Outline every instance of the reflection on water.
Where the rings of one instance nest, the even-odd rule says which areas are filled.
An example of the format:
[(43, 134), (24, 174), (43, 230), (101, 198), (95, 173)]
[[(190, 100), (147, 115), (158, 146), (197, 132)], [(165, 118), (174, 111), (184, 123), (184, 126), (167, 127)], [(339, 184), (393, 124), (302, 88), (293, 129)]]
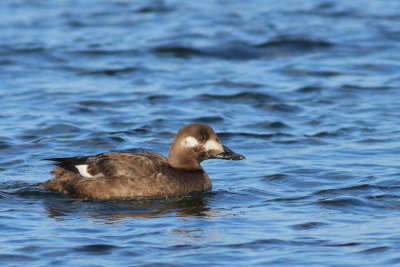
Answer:
[(49, 217), (59, 219), (59, 217), (80, 215), (98, 219), (103, 219), (111, 221), (115, 221), (126, 218), (158, 218), (170, 214), (175, 214), (181, 217), (193, 216), (200, 217), (206, 217), (213, 216), (207, 203), (213, 196), (211, 192), (194, 193), (186, 195), (170, 196), (164, 198), (144, 199), (124, 199), (104, 200), (76, 199), (55, 191), (37, 187), (35, 185), (23, 183), (4, 183), (0, 185), (0, 196), (6, 201), (28, 201), (29, 199), (40, 200)]
[(102, 219), (109, 221), (117, 221), (126, 218), (158, 218), (172, 213), (182, 217), (191, 216), (207, 217), (209, 211), (205, 194), (196, 194), (184, 196), (174, 196), (163, 199), (122, 200), (86, 200), (72, 199), (69, 197), (59, 197), (45, 198), (43, 204), (49, 217), (56, 218), (62, 216), (68, 216), (78, 214), (84, 215), (91, 218)]

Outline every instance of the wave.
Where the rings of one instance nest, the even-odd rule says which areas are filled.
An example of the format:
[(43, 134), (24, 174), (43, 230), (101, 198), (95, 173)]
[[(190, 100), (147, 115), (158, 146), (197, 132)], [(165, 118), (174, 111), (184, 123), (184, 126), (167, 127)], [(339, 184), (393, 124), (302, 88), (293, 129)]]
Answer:
[(334, 44), (324, 40), (320, 40), (305, 36), (280, 36), (259, 44), (253, 44), (242, 41), (238, 41), (229, 43), (221, 44), (217, 46), (203, 47), (196, 47), (174, 44), (169, 44), (161, 45), (152, 49), (152, 52), (159, 54), (168, 54), (177, 57), (192, 57), (196, 56), (209, 57), (231, 60), (245, 60), (258, 59), (266, 57), (273, 57), (286, 56), (295, 53), (305, 53), (314, 52), (323, 49), (332, 48)]
[(249, 101), (254, 101), (252, 102), (256, 103), (275, 102), (280, 100), (276, 97), (265, 93), (251, 92), (241, 92), (241, 93), (225, 95), (211, 94), (202, 94), (198, 96), (201, 99), (210, 100), (214, 100), (235, 101), (240, 102)]

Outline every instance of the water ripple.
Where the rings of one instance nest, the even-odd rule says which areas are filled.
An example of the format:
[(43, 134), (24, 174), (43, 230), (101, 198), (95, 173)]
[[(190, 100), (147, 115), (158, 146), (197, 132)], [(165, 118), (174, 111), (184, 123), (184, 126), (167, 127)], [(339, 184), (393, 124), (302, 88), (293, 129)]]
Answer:
[[(381, 266), (398, 264), (398, 230), (400, 210), (400, 195), (398, 151), (400, 105), (398, 100), (399, 68), (399, 1), (374, 0), (360, 1), (283, 1), (162, 1), (158, 0), (138, 1), (74, 1), (55, 1), (3, 1), (0, 25), (4, 38), (0, 38), (0, 196), (2, 253), (0, 261), (6, 265), (61, 265), (130, 266), (133, 262), (139, 266), (219, 265), (248, 266), (284, 265), (352, 265)], [(202, 163), (214, 186), (209, 192), (164, 198), (141, 200), (84, 200), (36, 187), (51, 177), (52, 166), (42, 158), (95, 154), (110, 151), (135, 152), (149, 150), (166, 155), (177, 128), (191, 122), (209, 123), (226, 146), (248, 157), (246, 161), (237, 162), (210, 160)]]

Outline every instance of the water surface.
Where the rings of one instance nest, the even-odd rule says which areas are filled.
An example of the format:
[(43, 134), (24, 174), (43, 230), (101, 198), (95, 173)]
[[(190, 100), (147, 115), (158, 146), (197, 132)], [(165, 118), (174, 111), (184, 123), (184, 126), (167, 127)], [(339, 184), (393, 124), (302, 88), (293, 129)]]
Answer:
[[(392, 265), (400, 263), (400, 170), (399, 165), (400, 63), (400, 2), (395, 0), (343, 1), (316, 0), (308, 1), (226, 1), (222, 0), (190, 1), (41, 1), (1, 1), (0, 8), (0, 169), (0, 261), (3, 265), (58, 266), (231, 266), (302, 265), (315, 266)], [(144, 149), (166, 154), (177, 128), (192, 122), (209, 123), (227, 146), (247, 157), (245, 162), (209, 161), (202, 164), (213, 181), (213, 189), (205, 193), (154, 200), (81, 200), (35, 187), (51, 177), (48, 173), (52, 166), (42, 158), (93, 154), (108, 151), (133, 151)]]

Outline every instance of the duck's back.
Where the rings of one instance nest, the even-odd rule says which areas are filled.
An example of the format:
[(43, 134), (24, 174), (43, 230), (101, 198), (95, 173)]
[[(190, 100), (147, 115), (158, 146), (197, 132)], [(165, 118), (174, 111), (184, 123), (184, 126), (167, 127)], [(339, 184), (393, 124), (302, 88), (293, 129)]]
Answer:
[(142, 153), (106, 153), (88, 157), (65, 158), (49, 159), (57, 162), (58, 166), (51, 172), (55, 177), (40, 186), (63, 192), (77, 197), (101, 199), (116, 198), (160, 197), (167, 195), (174, 195), (206, 190), (211, 187), (211, 183), (207, 175), (202, 169), (194, 170), (184, 170), (173, 168), (169, 165), (167, 158), (158, 154), (149, 152)]

